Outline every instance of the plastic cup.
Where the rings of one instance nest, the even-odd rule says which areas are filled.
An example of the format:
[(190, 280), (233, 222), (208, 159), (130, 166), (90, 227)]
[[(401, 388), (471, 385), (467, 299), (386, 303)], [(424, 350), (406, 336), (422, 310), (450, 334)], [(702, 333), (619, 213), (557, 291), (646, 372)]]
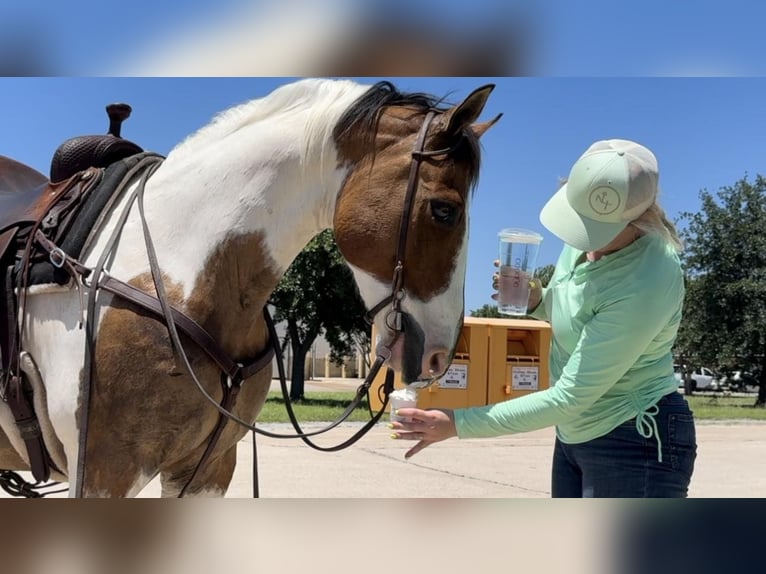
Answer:
[(410, 388), (403, 388), (391, 392), (389, 396), (390, 410), (390, 421), (409, 422), (413, 421), (411, 417), (406, 417), (398, 416), (395, 414), (398, 409), (403, 408), (413, 408), (417, 406), (417, 390)]
[(530, 289), (529, 282), (534, 273), (539, 246), (543, 238), (540, 234), (529, 230), (517, 228), (507, 228), (499, 232), (499, 256), (500, 264), (498, 288), (498, 310), (501, 314), (513, 316), (523, 316), (527, 314)]

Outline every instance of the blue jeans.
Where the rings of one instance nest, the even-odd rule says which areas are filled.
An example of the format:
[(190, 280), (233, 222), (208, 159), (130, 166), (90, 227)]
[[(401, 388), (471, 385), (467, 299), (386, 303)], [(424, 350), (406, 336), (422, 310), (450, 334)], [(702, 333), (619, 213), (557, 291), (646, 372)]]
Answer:
[(606, 435), (581, 444), (565, 444), (556, 439), (553, 458), (552, 475), (552, 498), (593, 498), (597, 497), (620, 498), (686, 498), (696, 456), (696, 432), (692, 413), (685, 399), (676, 391), (658, 400), (658, 413), (654, 416), (662, 446), (662, 463), (658, 459), (657, 437), (645, 438), (637, 431), (635, 419), (625, 422)]

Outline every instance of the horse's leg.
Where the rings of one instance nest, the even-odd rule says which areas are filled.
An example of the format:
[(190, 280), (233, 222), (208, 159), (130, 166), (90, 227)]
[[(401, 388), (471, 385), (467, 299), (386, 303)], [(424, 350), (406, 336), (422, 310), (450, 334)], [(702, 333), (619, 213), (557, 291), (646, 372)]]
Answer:
[[(237, 443), (215, 459), (208, 460), (206, 465), (202, 468), (183, 496), (187, 497), (224, 497), (231, 481), (236, 463)], [(198, 457), (194, 459), (188, 459), (170, 470), (161, 472), (162, 498), (176, 498), (187, 483), (199, 460)]]
[[(85, 470), (82, 491), (83, 498), (133, 498), (156, 476), (156, 462), (145, 456), (141, 451), (142, 440), (131, 439), (129, 445), (120, 439), (122, 428), (106, 428), (99, 424), (102, 418), (94, 415), (89, 426), (85, 459)], [(76, 477), (76, 457), (70, 466), (70, 476)], [(71, 486), (75, 483), (74, 478), (70, 482)], [(76, 494), (70, 491), (70, 495)]]
[(0, 469), (7, 470), (29, 470), (29, 466), (21, 457), (12, 445), (4, 431), (0, 427)]
[(154, 476), (147, 474), (136, 465), (124, 460), (122, 464), (111, 464), (103, 460), (98, 463), (91, 461), (86, 466), (86, 470), (83, 491), (83, 498), (133, 498), (150, 483)]

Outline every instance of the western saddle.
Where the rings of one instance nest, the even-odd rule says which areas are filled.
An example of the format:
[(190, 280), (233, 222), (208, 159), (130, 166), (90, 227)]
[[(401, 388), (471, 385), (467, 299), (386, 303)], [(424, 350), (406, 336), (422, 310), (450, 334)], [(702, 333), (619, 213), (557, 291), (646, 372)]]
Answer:
[(118, 161), (143, 152), (142, 148), (120, 136), (122, 122), (130, 116), (131, 106), (118, 103), (105, 106), (110, 122), (107, 135), (91, 135), (75, 137), (67, 140), (57, 148), (52, 159), (49, 178), (29, 166), (0, 155), (0, 398), (9, 405), (28, 451), (32, 473), (38, 482), (47, 481), (53, 464), (45, 446), (37, 417), (32, 406), (31, 387), (19, 369), (20, 327), (19, 309), (23, 300), (29, 270), (36, 258), (49, 257), (55, 268), (59, 266), (53, 254), (33, 248), (33, 243), (55, 239), (56, 244), (65, 234), (92, 191), (101, 180), (104, 169)]

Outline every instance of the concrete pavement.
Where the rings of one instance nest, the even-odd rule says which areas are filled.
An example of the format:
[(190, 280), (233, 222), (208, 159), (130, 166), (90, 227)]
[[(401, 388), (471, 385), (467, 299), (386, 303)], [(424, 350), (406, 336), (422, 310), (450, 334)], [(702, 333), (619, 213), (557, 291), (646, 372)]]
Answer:
[[(550, 463), (555, 433), (550, 429), (495, 439), (449, 440), (430, 447), (406, 462), (402, 457), (409, 444), (391, 440), (385, 423), (380, 423), (354, 445), (337, 453), (319, 452), (296, 440), (257, 438), (260, 496), (265, 498), (546, 498), (550, 496)], [(766, 423), (698, 423), (698, 458), (689, 493), (691, 498), (764, 497), (766, 489)], [(252, 459), (250, 440), (240, 443), (240, 460), (228, 497), (251, 496), (250, 466)], [(349, 422), (315, 440), (320, 444), (333, 445), (349, 436), (361, 425)], [(264, 425), (275, 432), (290, 432), (290, 425)], [(305, 430), (321, 428), (321, 425), (307, 425)]]
[[(450, 440), (431, 446), (406, 462), (402, 456), (411, 443), (392, 440), (385, 422), (380, 422), (355, 444), (342, 451), (331, 453), (314, 450), (298, 439), (277, 439), (257, 436), (257, 445), (260, 498), (546, 498), (550, 496), (550, 464), (554, 438), (553, 429), (491, 439)], [(698, 458), (690, 489), (690, 498), (764, 497), (766, 491), (766, 423), (732, 422), (697, 422)], [(227, 498), (247, 498), (252, 496), (252, 443), (249, 435), (239, 444), (238, 463)], [(312, 440), (323, 446), (332, 446), (349, 438), (363, 423), (346, 423)], [(307, 390), (338, 388), (357, 388), (357, 380), (307, 381)], [(263, 424), (265, 430), (286, 434), (294, 433), (290, 424)], [(153, 481), (139, 497), (158, 497), (160, 492), (158, 481)], [(309, 423), (303, 425), (306, 431), (321, 429), (325, 424)]]

